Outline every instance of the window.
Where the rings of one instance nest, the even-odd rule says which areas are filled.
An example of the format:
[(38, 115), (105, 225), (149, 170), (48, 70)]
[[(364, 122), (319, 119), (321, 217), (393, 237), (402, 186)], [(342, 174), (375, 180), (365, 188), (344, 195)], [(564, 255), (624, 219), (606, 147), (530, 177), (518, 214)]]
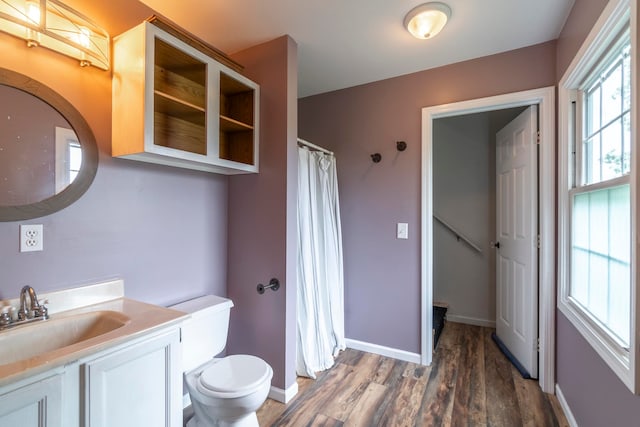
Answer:
[(629, 1), (617, 0), (609, 3), (595, 27), (560, 83), (559, 94), (561, 152), (560, 156), (559, 247), (560, 254), (559, 273), (559, 308), (628, 387), (637, 392), (635, 361), (635, 317), (633, 300), (636, 272), (632, 239), (635, 210), (634, 164), (632, 157), (636, 155), (635, 137), (632, 133), (632, 98), (635, 92), (632, 70), (635, 48), (631, 35), (636, 30), (630, 26)]
[(80, 171), (82, 160), (82, 149), (77, 137), (73, 129), (59, 127), (55, 126), (55, 184), (56, 194), (66, 189), (75, 179)]
[(68, 182), (70, 183), (74, 182), (75, 179), (79, 173), (82, 161), (82, 152), (80, 144), (77, 140), (72, 140), (68, 142), (68, 156), (67, 163), (69, 178)]
[(570, 203), (571, 244), (569, 257), (571, 261), (569, 296), (619, 346), (618, 351), (629, 348), (630, 335), (630, 190), (629, 181), (631, 145), (630, 140), (630, 41), (627, 29), (595, 69), (589, 76), (582, 88), (578, 89), (574, 121), (576, 146), (574, 163), (581, 167), (574, 167), (571, 179), (576, 184), (569, 192)]

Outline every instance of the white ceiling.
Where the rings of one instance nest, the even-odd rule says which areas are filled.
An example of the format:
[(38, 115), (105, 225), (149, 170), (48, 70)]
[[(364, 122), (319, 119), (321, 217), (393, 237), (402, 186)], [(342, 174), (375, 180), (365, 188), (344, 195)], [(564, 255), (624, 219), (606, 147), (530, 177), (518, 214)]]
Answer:
[(422, 1), (416, 0), (141, 0), (146, 4), (217, 48), (230, 54), (285, 34), (289, 35), (298, 43), (299, 97), (322, 93), (523, 47), (555, 39), (561, 30), (575, 0), (443, 0), (452, 8), (452, 16), (448, 24), (438, 36), (429, 40), (415, 40), (402, 26), (404, 15)]

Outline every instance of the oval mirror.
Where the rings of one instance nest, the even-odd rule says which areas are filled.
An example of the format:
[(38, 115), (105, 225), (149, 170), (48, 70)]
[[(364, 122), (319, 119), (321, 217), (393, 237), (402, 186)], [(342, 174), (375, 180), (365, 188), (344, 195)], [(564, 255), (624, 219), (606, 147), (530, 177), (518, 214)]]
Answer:
[(94, 135), (84, 118), (68, 101), (48, 87), (22, 74), (0, 68), (0, 221), (10, 221), (30, 219), (51, 214), (66, 207), (78, 199), (88, 189), (96, 174), (98, 161), (98, 151)]

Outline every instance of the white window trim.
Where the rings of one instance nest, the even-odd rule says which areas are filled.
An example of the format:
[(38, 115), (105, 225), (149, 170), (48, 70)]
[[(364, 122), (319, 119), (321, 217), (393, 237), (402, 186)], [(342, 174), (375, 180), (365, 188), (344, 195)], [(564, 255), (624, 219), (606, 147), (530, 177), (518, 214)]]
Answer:
[(70, 185), (69, 156), (69, 142), (71, 141), (78, 142), (78, 138), (73, 129), (55, 126), (55, 195), (66, 189)]
[[(637, 73), (637, 0), (610, 0), (560, 82), (558, 90), (559, 120), (559, 135), (558, 218), (559, 222), (558, 251), (559, 284), (558, 293), (558, 308), (589, 343), (628, 388), (636, 394), (640, 392), (640, 376), (637, 364), (640, 360), (637, 333), (640, 329), (639, 319), (635, 308), (639, 306), (637, 287), (639, 258), (637, 228), (639, 211), (636, 207), (638, 181), (637, 164), (638, 150), (636, 128), (638, 118), (637, 103), (638, 88)], [(631, 51), (632, 60), (631, 67), (632, 94), (631, 99), (631, 140), (632, 146), (630, 183), (631, 199), (631, 318), (630, 352), (622, 354), (611, 345), (609, 336), (603, 333), (569, 297), (569, 277), (570, 213), (569, 182), (572, 126), (571, 119), (571, 101), (575, 99), (575, 90), (595, 65), (605, 50), (628, 22), (630, 27)]]

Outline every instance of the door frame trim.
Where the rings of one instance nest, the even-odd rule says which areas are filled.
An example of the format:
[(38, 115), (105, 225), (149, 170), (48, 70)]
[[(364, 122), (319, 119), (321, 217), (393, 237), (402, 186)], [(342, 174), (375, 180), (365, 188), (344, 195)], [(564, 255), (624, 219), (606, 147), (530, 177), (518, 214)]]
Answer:
[(555, 176), (556, 142), (555, 136), (555, 86), (423, 108), (422, 114), (421, 207), (421, 364), (430, 365), (432, 358), (433, 253), (433, 179), (432, 174), (433, 152), (433, 119), (471, 114), (505, 108), (534, 105), (538, 105), (540, 138), (539, 177), (539, 220), (540, 248), (538, 258), (538, 270), (539, 302), (538, 315), (540, 348), (539, 355), (539, 384), (544, 392), (553, 394), (555, 389), (555, 316), (556, 262), (555, 258), (556, 242), (555, 226), (556, 222)]

